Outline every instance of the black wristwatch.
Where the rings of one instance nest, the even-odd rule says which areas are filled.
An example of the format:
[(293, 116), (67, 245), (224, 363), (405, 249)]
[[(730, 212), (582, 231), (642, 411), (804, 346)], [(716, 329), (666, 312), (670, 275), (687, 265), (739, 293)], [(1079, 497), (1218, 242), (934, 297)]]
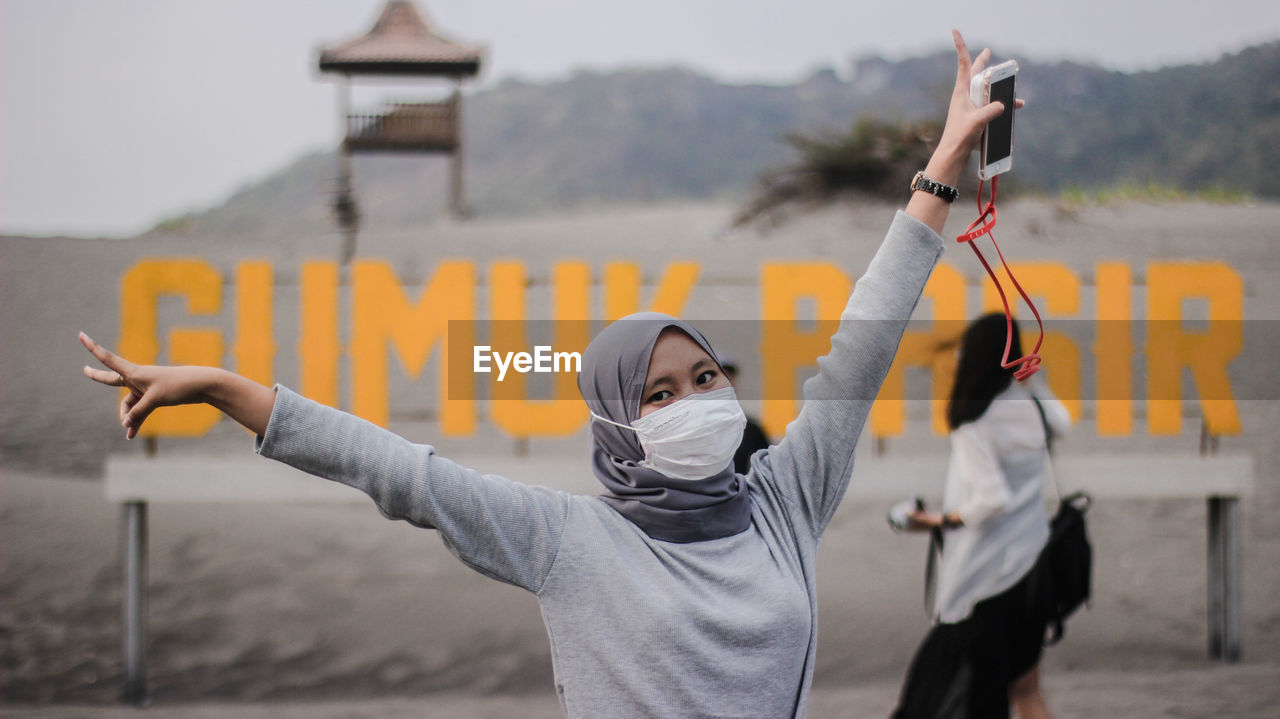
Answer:
[(922, 170), (914, 176), (909, 188), (912, 192), (919, 191), (927, 192), (936, 196), (944, 200), (949, 203), (953, 203), (958, 197), (959, 192), (957, 188), (938, 182), (927, 177)]

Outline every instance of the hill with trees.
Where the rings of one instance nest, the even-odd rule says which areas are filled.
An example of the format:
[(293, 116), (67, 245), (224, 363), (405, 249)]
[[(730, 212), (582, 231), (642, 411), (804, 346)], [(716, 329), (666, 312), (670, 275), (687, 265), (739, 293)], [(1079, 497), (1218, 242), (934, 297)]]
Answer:
[[(467, 197), (473, 213), (490, 216), (630, 203), (724, 199), (747, 206), (762, 177), (773, 177), (804, 160), (805, 149), (840, 147), (846, 154), (878, 126), (905, 137), (942, 121), (955, 56), (944, 54), (893, 62), (871, 57), (857, 61), (847, 81), (827, 68), (793, 84), (733, 84), (682, 68), (632, 69), (606, 73), (585, 71), (556, 82), (503, 81), (469, 96), (464, 120), (467, 160)], [(1205, 63), (1129, 74), (1071, 62), (1040, 63), (1020, 57), (1019, 94), (1029, 102), (1015, 122), (1015, 168), (1007, 188), (1055, 193), (1067, 188), (1150, 183), (1187, 190), (1223, 189), (1269, 199), (1280, 195), (1280, 40)], [(156, 232), (312, 231), (332, 228), (328, 207), (335, 187), (336, 162), (331, 152), (316, 152), (241, 190), (218, 207), (161, 222)], [(446, 171), (442, 157), (357, 155), (354, 182), (366, 226), (411, 227), (444, 212)]]

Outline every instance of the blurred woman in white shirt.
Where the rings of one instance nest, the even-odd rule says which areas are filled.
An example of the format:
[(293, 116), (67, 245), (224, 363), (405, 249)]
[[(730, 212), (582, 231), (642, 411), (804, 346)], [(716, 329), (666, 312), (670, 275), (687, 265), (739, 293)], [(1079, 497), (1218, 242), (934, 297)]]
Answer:
[[(1039, 660), (1047, 621), (1029, 595), (1027, 579), (1050, 534), (1042, 494), (1047, 471), (1047, 433), (1064, 434), (1070, 422), (1066, 408), (1054, 398), (1037, 375), (1027, 382), (1013, 381), (1013, 370), (1000, 366), (1009, 332), (1004, 314), (988, 314), (972, 322), (962, 338), (956, 377), (947, 410), (951, 451), (941, 512), (918, 511), (910, 517), (913, 530), (946, 529), (934, 606), (934, 626), (918, 650), (909, 671), (895, 719), (914, 717), (1008, 717), (1011, 703), (1022, 719), (1050, 717), (1039, 684)], [(1015, 327), (1008, 357), (1022, 356)]]

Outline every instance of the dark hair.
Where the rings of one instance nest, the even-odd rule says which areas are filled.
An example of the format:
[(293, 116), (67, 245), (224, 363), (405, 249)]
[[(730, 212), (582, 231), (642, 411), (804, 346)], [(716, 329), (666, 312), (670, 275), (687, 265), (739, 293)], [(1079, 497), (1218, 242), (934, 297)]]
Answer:
[[(995, 397), (1010, 386), (1015, 368), (1004, 369), (1001, 365), (1007, 337), (1006, 316), (1001, 313), (991, 313), (978, 318), (967, 327), (962, 338), (955, 379), (947, 408), (947, 421), (952, 430), (981, 417), (986, 411)], [(1009, 357), (1016, 359), (1022, 355), (1018, 331), (1015, 323)]]

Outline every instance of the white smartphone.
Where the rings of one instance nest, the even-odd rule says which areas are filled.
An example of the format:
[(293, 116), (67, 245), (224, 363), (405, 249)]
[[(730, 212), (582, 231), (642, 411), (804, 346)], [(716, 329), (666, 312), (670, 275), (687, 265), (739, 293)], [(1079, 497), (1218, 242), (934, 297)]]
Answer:
[(1015, 79), (1018, 68), (1016, 61), (1010, 60), (985, 70), (971, 79), (971, 98), (975, 106), (981, 107), (994, 101), (1003, 102), (1004, 112), (985, 127), (980, 143), (980, 158), (978, 172), (980, 179), (986, 180), (1012, 169), (1013, 122), (1015, 98)]

